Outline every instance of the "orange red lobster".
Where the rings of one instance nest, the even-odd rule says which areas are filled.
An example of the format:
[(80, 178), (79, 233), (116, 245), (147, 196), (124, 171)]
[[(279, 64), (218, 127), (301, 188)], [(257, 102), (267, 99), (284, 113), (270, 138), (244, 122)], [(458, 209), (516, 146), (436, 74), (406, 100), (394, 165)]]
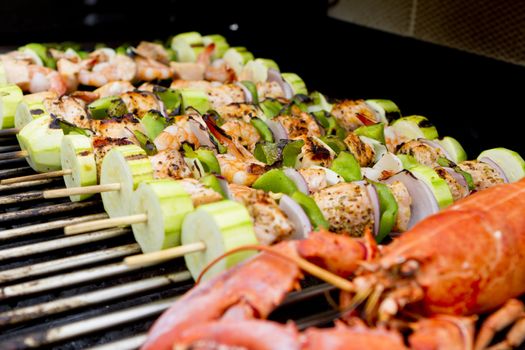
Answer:
[[(360, 240), (324, 232), (312, 233), (307, 240), (283, 242), (271, 248), (282, 255), (304, 258), (330, 271), (351, 280), (352, 291), (341, 293), (342, 318), (333, 328), (323, 329), (310, 328), (301, 333), (291, 322), (286, 325), (264, 320), (282, 301), (287, 293), (297, 287), (302, 274), (295, 263), (276, 254), (265, 252), (207, 282), (199, 284), (178, 301), (158, 319), (152, 328), (143, 349), (319, 349), (487, 349), (497, 331), (513, 325), (506, 338), (490, 349), (508, 349), (518, 346), (525, 338), (525, 311), (523, 303), (515, 298), (525, 293), (525, 179), (512, 184), (500, 185), (465, 198), (444, 211), (426, 219), (382, 249), (378, 249), (369, 235)], [(475, 335), (476, 315), (499, 309), (486, 319)]]

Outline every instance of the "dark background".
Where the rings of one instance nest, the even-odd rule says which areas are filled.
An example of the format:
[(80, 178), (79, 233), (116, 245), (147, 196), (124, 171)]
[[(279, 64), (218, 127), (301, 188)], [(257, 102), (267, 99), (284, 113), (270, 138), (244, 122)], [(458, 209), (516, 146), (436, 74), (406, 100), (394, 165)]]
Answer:
[[(196, 30), (206, 34), (219, 33), (226, 36), (230, 44), (246, 46), (258, 57), (266, 57), (275, 59), (283, 71), (294, 71), (304, 78), (310, 91), (316, 89), (334, 97), (344, 98), (389, 98), (398, 103), (404, 114), (421, 114), (427, 116), (436, 124), (441, 135), (452, 135), (462, 142), (470, 157), (475, 157), (484, 148), (503, 146), (525, 153), (522, 140), (524, 111), (523, 83), (525, 79), (525, 67), (510, 64), (407, 38), (381, 32), (328, 18), (326, 14), (327, 2), (320, 0), (298, 1), (275, 0), (257, 1), (196, 1), (158, 0), (139, 1), (63, 0), (38, 1), (16, 0), (8, 2), (3, 0), (0, 6), (0, 46), (17, 45), (32, 41), (72, 41), (117, 43), (124, 42), (135, 42), (141, 39), (164, 39), (177, 32)], [(238, 24), (238, 30), (231, 30), (231, 24)]]

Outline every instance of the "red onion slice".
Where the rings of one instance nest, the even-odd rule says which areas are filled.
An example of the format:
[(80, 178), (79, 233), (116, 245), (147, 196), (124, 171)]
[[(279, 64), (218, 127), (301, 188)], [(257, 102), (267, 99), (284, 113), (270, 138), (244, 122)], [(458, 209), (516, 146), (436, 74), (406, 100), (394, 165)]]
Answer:
[(503, 179), (505, 183), (509, 183), (509, 181), (505, 173), (501, 167), (496, 163), (494, 161), (487, 157), (482, 157), (484, 158), (479, 159), (479, 161), (484, 163), (488, 165), (494, 169)]
[(412, 199), (411, 210), (411, 217), (408, 224), (409, 229), (413, 227), (417, 223), (427, 217), (439, 211), (439, 206), (436, 199), (431, 190), (424, 182), (419, 180), (407, 171), (403, 171), (385, 180), (386, 183), (392, 183), (396, 181), (399, 181), (405, 185)]
[(292, 180), (296, 185), (299, 191), (303, 193), (308, 195), (310, 193), (309, 190), (308, 184), (302, 175), (296, 170), (292, 168), (286, 168), (285, 167), (284, 172), (288, 178)]
[(227, 181), (224, 177), (216, 175), (215, 175), (218, 180), (220, 186), (226, 198), (226, 199), (233, 200), (234, 200), (233, 195), (229, 187), (229, 185)]
[(189, 119), (188, 122), (191, 131), (199, 141), (200, 145), (209, 147), (214, 150), (216, 150), (216, 147), (211, 140), (207, 129), (197, 121), (193, 119)]
[(372, 206), (374, 215), (374, 230), (373, 232), (375, 237), (379, 232), (381, 215), (380, 210), (380, 206), (378, 194), (376, 189), (374, 185), (370, 184), (369, 183), (366, 187)]
[(251, 93), (247, 87), (243, 84), (241, 82), (237, 82), (234, 84), (242, 89), (245, 96), (245, 101), (248, 105), (249, 104), (253, 102), (253, 97)]
[(270, 82), (275, 82), (279, 84), (283, 92), (286, 99), (291, 99), (293, 96), (293, 91), (289, 84), (283, 79), (279, 71), (276, 70), (272, 68), (268, 68), (268, 76), (267, 80)]
[(466, 191), (466, 193), (470, 193), (469, 187), (467, 182), (464, 176), (460, 173), (456, 171), (452, 168), (448, 167), (444, 167), (442, 168), (455, 179), (461, 187), (463, 187)]
[(282, 125), (280, 122), (278, 122), (271, 120), (267, 120), (266, 123), (273, 135), (276, 142), (283, 139), (287, 140), (288, 138), (288, 134), (286, 130)]
[(443, 146), (439, 143), (435, 141), (426, 139), (419, 139), (421, 140), (418, 140), (434, 149), (439, 149), (447, 159), (451, 160), (453, 159)]
[(307, 238), (312, 230), (312, 226), (308, 217), (300, 205), (287, 195), (283, 195), (280, 200), (279, 205), (280, 209), (284, 212), (293, 224), (295, 229), (289, 239), (303, 239)]

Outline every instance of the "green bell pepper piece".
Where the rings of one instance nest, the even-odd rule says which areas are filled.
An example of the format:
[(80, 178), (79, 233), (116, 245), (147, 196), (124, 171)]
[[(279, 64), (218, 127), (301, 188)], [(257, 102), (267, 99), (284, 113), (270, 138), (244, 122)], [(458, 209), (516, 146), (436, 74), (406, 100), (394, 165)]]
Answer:
[(144, 127), (146, 134), (149, 138), (153, 140), (165, 129), (167, 125), (167, 121), (159, 112), (151, 110), (142, 117), (141, 122)]
[(383, 144), (385, 144), (384, 127), (384, 123), (379, 123), (367, 126), (362, 126), (353, 131), (356, 135), (368, 137), (376, 140), (382, 143)]
[(291, 198), (295, 200), (303, 209), (309, 218), (311, 223), (316, 230), (322, 227), (322, 228), (329, 229), (329, 224), (328, 222), (314, 200), (314, 199), (303, 193), (299, 191), (295, 191), (295, 192), (291, 194)]
[(281, 151), (277, 143), (269, 142), (261, 142), (256, 145), (254, 151), (254, 155), (256, 159), (268, 165), (272, 165), (279, 160), (281, 155)]
[(199, 181), (216, 192), (220, 194), (226, 200), (226, 196), (221, 186), (217, 177), (213, 174), (209, 174), (205, 176), (200, 178)]
[(376, 241), (379, 243), (391, 232), (395, 224), (397, 216), (398, 209), (398, 205), (394, 197), (389, 189), (387, 185), (379, 183), (373, 182), (373, 186), (375, 186), (378, 195), (380, 207), (380, 222), (378, 235), (376, 237)]
[(250, 120), (250, 122), (257, 130), (263, 140), (267, 142), (273, 142), (274, 140), (273, 134), (267, 125), (264, 121), (256, 117), (255, 117)]
[(282, 153), (283, 165), (286, 167), (290, 167), (294, 168), (296, 164), (297, 161), (297, 157), (301, 151), (301, 149), (304, 145), (304, 141), (302, 140), (296, 140), (291, 142), (290, 142), (285, 146), (284, 147)]
[(348, 182), (360, 180), (362, 179), (361, 169), (359, 163), (352, 154), (348, 152), (342, 151), (334, 160), (330, 168), (332, 170), (344, 178), (344, 180)]
[(271, 119), (279, 115), (281, 110), (283, 106), (280, 102), (274, 99), (265, 99), (264, 101), (260, 102), (259, 106), (263, 112), (265, 116), (269, 119)]
[(261, 176), (253, 183), (252, 187), (256, 189), (260, 189), (266, 192), (283, 193), (291, 196), (295, 192), (298, 190), (296, 185), (282, 170), (278, 169), (272, 169)]

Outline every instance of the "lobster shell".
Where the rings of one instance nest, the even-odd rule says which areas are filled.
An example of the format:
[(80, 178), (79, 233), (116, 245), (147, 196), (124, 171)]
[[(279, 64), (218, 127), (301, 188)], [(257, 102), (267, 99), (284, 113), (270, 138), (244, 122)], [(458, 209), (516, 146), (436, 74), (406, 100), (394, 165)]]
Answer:
[(450, 208), (423, 221), (385, 248), (379, 263), (383, 269), (388, 269), (405, 261), (414, 260), (419, 263), (419, 269), (414, 277), (424, 292), (424, 298), (420, 304), (422, 311), (428, 314), (442, 314), (465, 315), (481, 313), (492, 309), (502, 304), (507, 300), (525, 293), (525, 179), (512, 184), (500, 185), (477, 193), (458, 202)]

